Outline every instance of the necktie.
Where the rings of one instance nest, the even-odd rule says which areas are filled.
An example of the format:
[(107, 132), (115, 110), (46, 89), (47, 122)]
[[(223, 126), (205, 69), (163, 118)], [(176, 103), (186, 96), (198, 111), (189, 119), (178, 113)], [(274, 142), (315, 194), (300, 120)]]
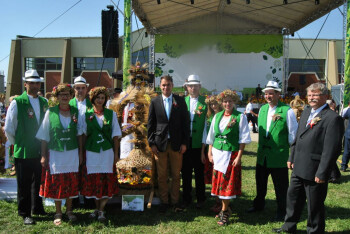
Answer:
[(166, 98), (165, 103), (165, 109), (168, 120), (170, 117), (170, 98), (168, 98), (170, 97)]
[(311, 112), (307, 121), (307, 125), (309, 125), (314, 116), (315, 112), (314, 110), (311, 110)]

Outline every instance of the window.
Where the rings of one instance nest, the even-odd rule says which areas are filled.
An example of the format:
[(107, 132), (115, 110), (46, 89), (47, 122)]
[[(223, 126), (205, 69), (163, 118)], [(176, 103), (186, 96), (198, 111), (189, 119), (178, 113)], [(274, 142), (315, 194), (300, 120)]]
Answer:
[(140, 61), (141, 65), (145, 63), (149, 63), (149, 49), (148, 47), (143, 49), (132, 53), (132, 64), (134, 64), (138, 61)]
[(61, 70), (62, 66), (62, 58), (25, 58), (25, 70), (35, 69), (41, 77), (44, 77), (44, 74), (46, 70)]
[[(55, 57), (51, 58), (25, 58), (25, 70), (36, 69), (40, 77), (44, 77), (45, 71), (48, 70), (61, 70), (62, 66), (62, 58), (58, 57)], [(44, 81), (41, 85), (40, 91), (43, 93), (44, 93)]]
[(318, 76), (320, 79), (324, 79), (325, 75), (325, 60), (323, 59), (289, 59), (289, 72), (316, 72)]
[[(115, 68), (115, 59), (113, 58), (105, 58), (103, 62), (103, 58), (99, 57), (78, 57), (74, 58), (74, 69), (73, 76), (79, 76), (83, 70), (101, 70), (101, 66), (103, 70), (108, 70), (109, 74), (111, 75)], [(103, 64), (103, 68), (102, 65), (102, 63)]]

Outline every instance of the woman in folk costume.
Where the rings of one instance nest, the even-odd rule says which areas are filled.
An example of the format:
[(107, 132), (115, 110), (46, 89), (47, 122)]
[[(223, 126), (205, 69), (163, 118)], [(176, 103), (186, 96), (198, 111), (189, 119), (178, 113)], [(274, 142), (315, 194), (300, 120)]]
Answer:
[[(104, 208), (109, 199), (118, 192), (117, 181), (115, 171), (115, 165), (118, 160), (119, 138), (122, 134), (117, 118), (116, 113), (109, 109), (105, 108), (106, 103), (108, 99), (108, 90), (104, 87), (97, 87), (90, 90), (89, 95), (93, 108), (89, 110), (85, 113), (85, 117), (82, 123), (82, 128), (80, 134), (85, 134), (86, 136), (85, 146), (86, 152), (86, 164), (83, 168), (82, 185), (81, 194), (89, 198), (95, 198), (96, 210), (89, 215), (89, 218), (94, 219), (96, 218), (102, 222), (106, 220), (104, 213)], [(82, 139), (79, 143), (82, 144)]]
[[(211, 96), (208, 96), (205, 101), (208, 107), (207, 118), (207, 132), (208, 134), (213, 119), (215, 115), (216, 114), (221, 111), (222, 111), (222, 106), (218, 103), (216, 94)], [(205, 184), (212, 184), (213, 166), (213, 164), (209, 161), (208, 156), (206, 153), (206, 157), (204, 165), (204, 177)], [(216, 204), (210, 209), (216, 213), (218, 213), (221, 211), (222, 205), (221, 201), (217, 196), (216, 199)]]
[(72, 97), (74, 92), (69, 84), (60, 84), (53, 89), (53, 94), (59, 104), (50, 108), (46, 113), (43, 121), (37, 133), (36, 137), (42, 141), (41, 152), (42, 156), (41, 161), (43, 168), (41, 185), (40, 190), (40, 196), (53, 199), (55, 200), (56, 212), (54, 219), (54, 225), (60, 225), (62, 221), (62, 212), (61, 207), (63, 199), (66, 199), (66, 214), (71, 222), (77, 219), (72, 210), (72, 198), (77, 197), (79, 193), (79, 165), (82, 161), (78, 149), (78, 141), (77, 137), (78, 131), (78, 110), (69, 105), (69, 101)]
[(207, 144), (209, 144), (209, 148), (208, 153), (209, 161), (213, 163), (214, 167), (212, 181), (212, 196), (216, 196), (222, 200), (222, 208), (218, 216), (221, 219), (217, 222), (220, 226), (228, 224), (231, 213), (229, 207), (230, 199), (234, 198), (238, 195), (241, 195), (241, 158), (246, 144), (250, 143), (251, 141), (247, 119), (246, 119), (245, 115), (235, 110), (234, 105), (239, 99), (236, 93), (230, 90), (226, 90), (219, 94), (217, 98), (218, 102), (222, 104), (224, 110), (216, 114), (212, 120), (207, 139)]

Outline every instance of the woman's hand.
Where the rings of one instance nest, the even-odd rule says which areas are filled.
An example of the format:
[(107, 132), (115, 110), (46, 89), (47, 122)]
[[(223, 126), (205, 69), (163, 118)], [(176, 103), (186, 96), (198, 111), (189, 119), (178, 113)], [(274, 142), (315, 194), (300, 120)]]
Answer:
[(241, 165), (241, 157), (239, 157), (237, 156), (233, 162), (232, 165), (235, 167)]
[(209, 162), (213, 164), (213, 160), (212, 149), (212, 145), (209, 145), (208, 150), (208, 158)]
[(42, 167), (45, 167), (43, 168), (47, 167), (47, 160), (45, 156), (42, 156), (41, 158), (41, 162), (40, 160)]

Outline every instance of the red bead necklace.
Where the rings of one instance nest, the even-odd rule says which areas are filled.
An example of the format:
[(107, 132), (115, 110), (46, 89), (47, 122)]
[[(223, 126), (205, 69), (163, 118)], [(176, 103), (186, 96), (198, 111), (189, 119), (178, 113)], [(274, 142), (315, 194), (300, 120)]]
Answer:
[(226, 114), (224, 111), (224, 116), (231, 116), (231, 114)]
[(94, 110), (94, 114), (95, 112), (98, 116), (99, 115), (103, 114), (104, 111), (103, 110), (99, 111)]
[(60, 106), (59, 105), (59, 110), (64, 111), (65, 112), (70, 110), (70, 106), (69, 105), (67, 109), (65, 109)]

